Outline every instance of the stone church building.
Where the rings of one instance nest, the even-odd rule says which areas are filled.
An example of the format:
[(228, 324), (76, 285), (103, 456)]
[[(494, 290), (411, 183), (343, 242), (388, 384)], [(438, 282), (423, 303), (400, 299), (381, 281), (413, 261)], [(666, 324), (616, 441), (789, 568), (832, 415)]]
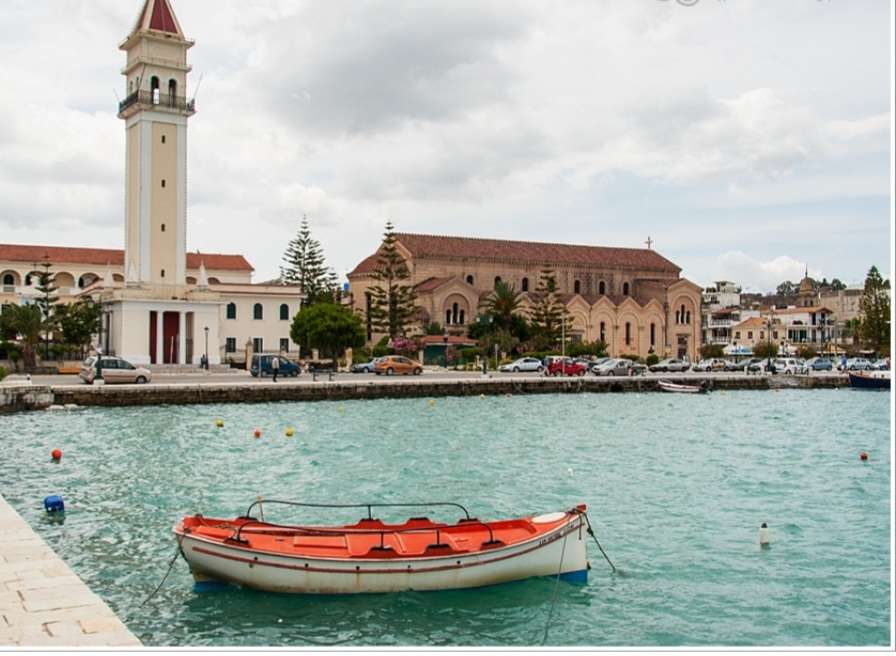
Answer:
[[(560, 298), (565, 303), (571, 322), (567, 328), (572, 340), (592, 342), (600, 339), (608, 344), (610, 355), (629, 354), (697, 358), (701, 344), (700, 324), (702, 288), (680, 276), (681, 269), (654, 250), (397, 233), (397, 246), (408, 266), (417, 301), (420, 327), (430, 321), (440, 323), (452, 334), (463, 334), (478, 315), (480, 305), (492, 292), (496, 283), (502, 281), (523, 292), (523, 312), (531, 311), (542, 269), (553, 269)], [(356, 311), (366, 315), (369, 290), (378, 283), (372, 276), (379, 256), (375, 253), (364, 259), (349, 275), (352, 302)], [(370, 337), (373, 342), (383, 336), (371, 333)]]

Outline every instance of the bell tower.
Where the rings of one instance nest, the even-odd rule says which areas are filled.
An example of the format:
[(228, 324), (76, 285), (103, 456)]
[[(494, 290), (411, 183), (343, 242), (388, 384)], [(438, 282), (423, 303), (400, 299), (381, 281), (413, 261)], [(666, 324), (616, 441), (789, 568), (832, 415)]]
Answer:
[(195, 112), (194, 103), (186, 98), (186, 78), (191, 69), (187, 62), (187, 51), (194, 43), (185, 37), (169, 0), (145, 0), (137, 22), (119, 48), (127, 53), (127, 62), (121, 73), (126, 77), (126, 97), (119, 105), (119, 117), (126, 123), (125, 279), (129, 285), (186, 285), (186, 207), (187, 121)]

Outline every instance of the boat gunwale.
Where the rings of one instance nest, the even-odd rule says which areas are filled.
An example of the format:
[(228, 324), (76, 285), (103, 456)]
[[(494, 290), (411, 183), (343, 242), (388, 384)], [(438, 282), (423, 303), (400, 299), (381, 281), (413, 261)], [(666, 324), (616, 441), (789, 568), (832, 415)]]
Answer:
[[(465, 558), (486, 554), (496, 553), (526, 545), (536, 540), (544, 540), (567, 527), (577, 519), (581, 518), (583, 514), (576, 511), (565, 511), (566, 521), (543, 533), (537, 534), (522, 541), (488, 549), (479, 549), (474, 551), (428, 556), (413, 556), (378, 558), (352, 557), (316, 556), (290, 554), (249, 547), (210, 538), (190, 532), (183, 533), (182, 520), (174, 525), (173, 532), (180, 537), (181, 544), (188, 538), (207, 544), (249, 553), (261, 554), (298, 560), (318, 560), (332, 562), (355, 563), (380, 563), (402, 561), (408, 561), (413, 562)], [(572, 528), (570, 532), (584, 525), (580, 520), (579, 525)], [(546, 544), (551, 542), (557, 538), (552, 538)]]

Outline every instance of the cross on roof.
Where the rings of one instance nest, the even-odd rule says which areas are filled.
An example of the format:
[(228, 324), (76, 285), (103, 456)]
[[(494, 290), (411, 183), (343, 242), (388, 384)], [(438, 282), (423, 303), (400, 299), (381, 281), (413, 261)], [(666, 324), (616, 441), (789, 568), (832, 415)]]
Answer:
[(645, 242), (647, 246), (648, 249), (651, 249), (651, 247), (654, 242), (650, 236), (649, 235), (647, 239)]

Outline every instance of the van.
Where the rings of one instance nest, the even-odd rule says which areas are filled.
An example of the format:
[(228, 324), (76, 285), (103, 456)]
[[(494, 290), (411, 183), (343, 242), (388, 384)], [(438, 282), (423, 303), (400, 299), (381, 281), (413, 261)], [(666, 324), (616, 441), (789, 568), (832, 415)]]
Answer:
[[(249, 370), (251, 375), (255, 377), (273, 376), (273, 372), (271, 364), (275, 354), (253, 354)], [(286, 357), (281, 355), (277, 355), (279, 362), (279, 371), (278, 375), (284, 377), (297, 377), (300, 373), (300, 366), (296, 363)]]

